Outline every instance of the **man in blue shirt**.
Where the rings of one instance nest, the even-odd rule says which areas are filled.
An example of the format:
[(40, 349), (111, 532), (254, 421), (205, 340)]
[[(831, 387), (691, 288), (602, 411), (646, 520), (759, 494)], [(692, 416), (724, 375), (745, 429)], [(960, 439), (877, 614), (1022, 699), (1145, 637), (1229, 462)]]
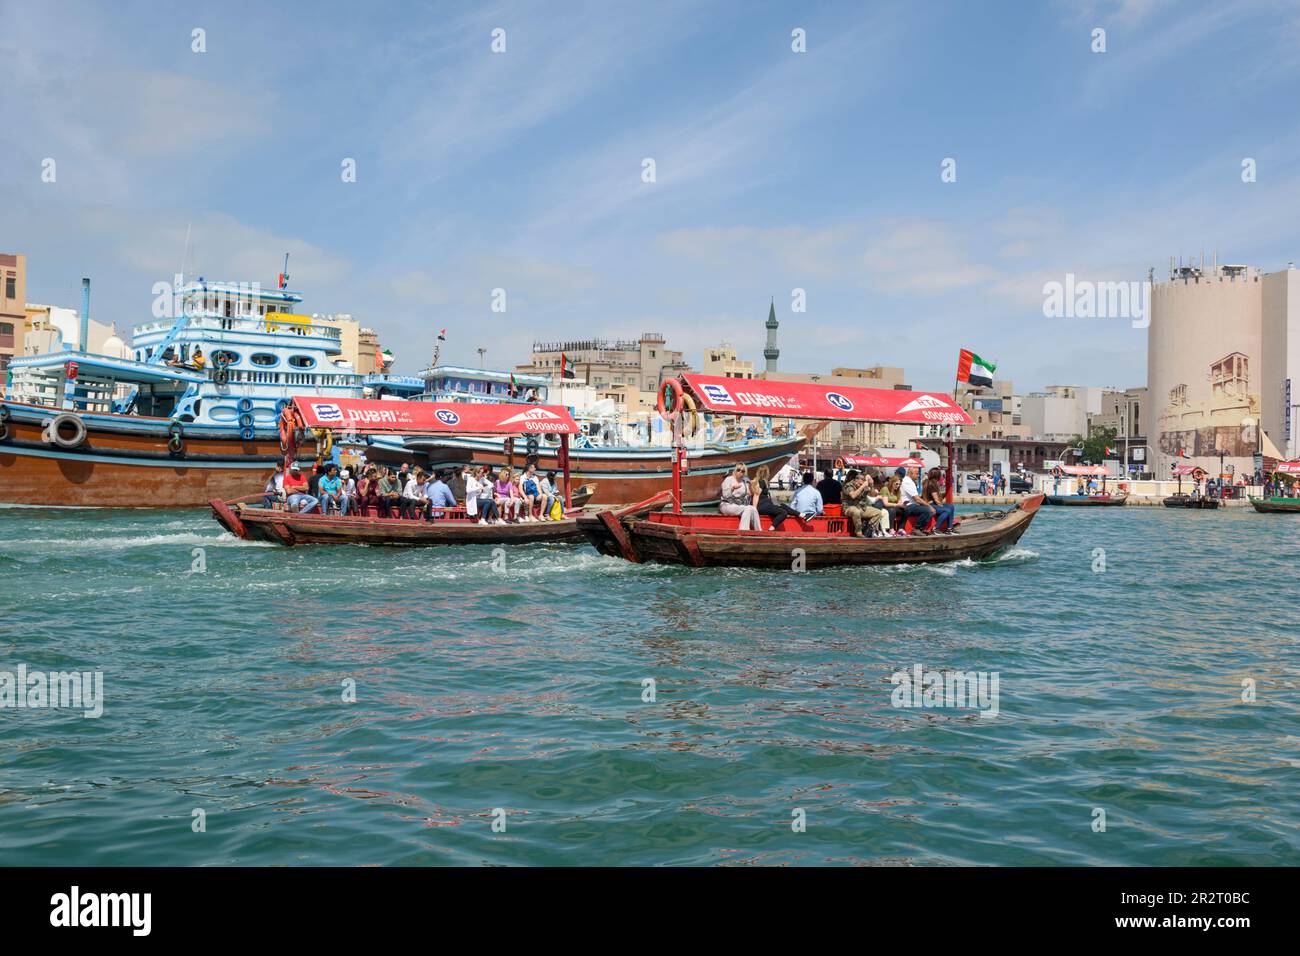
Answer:
[(802, 479), (802, 485), (795, 493), (793, 497), (793, 508), (806, 519), (815, 515), (821, 515), (824, 511), (823, 498), (814, 483), (814, 476), (812, 472), (804, 472)]
[(438, 472), (425, 488), (425, 493), (429, 502), (430, 511), (428, 515), (430, 521), (435, 517), (442, 517), (444, 513), (435, 511), (440, 507), (456, 507), (457, 503), (454, 496), (445, 480), (445, 472)]

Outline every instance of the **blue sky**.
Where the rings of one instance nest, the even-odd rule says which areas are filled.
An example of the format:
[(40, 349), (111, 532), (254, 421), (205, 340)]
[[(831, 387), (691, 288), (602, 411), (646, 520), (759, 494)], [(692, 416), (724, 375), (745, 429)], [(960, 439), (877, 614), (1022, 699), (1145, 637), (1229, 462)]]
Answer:
[[(726, 339), (759, 364), (769, 296), (777, 302), (784, 370), (903, 365), (914, 388), (949, 388), (960, 346), (995, 360), (1022, 392), (1060, 382), (1124, 386), (1145, 382), (1145, 333), (1121, 319), (1044, 319), (1042, 284), (1071, 272), (1088, 280), (1140, 280), (1176, 255), (1211, 255), (1272, 270), (1300, 257), (1300, 134), (1295, 120), (1300, 81), (1300, 5), (1279, 0), (888, 3), (382, 3), (0, 3), (0, 250), (28, 253), (29, 300), (76, 306), (82, 274), (94, 281), (93, 317), (125, 328), (148, 319), (152, 284), (179, 269), (188, 225), (195, 273), (272, 284), (286, 250), (306, 311), (348, 312), (378, 329), (406, 372), (426, 364), (437, 328), (449, 329), (443, 359), (502, 367), (525, 359), (533, 339), (661, 331), (698, 366), (704, 348)], [(807, 313), (790, 313), (793, 288), (806, 289)], [(1257, 160), (1257, 182), (1241, 182), (1242, 158)], [(1090, 52), (1091, 30), (1106, 29), (1106, 53)], [(940, 162), (956, 159), (957, 182), (940, 182)], [(57, 182), (40, 182), (43, 158), (56, 159)], [(340, 181), (343, 158), (357, 160), (357, 182)], [(491, 30), (506, 30), (506, 53), (491, 53)], [(496, 287), (507, 290), (507, 313), (489, 310)], [(193, 28), (206, 30), (207, 53), (191, 52)], [(793, 28), (806, 30), (807, 53), (791, 52)], [(641, 182), (643, 158), (656, 160), (657, 182)]]

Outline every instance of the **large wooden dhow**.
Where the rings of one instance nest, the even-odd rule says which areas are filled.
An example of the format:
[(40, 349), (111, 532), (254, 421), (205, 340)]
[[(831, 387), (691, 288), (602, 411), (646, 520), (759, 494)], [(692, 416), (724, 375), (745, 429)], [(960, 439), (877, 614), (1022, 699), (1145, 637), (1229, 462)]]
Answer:
[(508, 435), (555, 434), (560, 436), (562, 488), (566, 519), (484, 524), (466, 513), (464, 505), (434, 509), (432, 517), (388, 517), (372, 514), (343, 516), (317, 513), (303, 514), (257, 503), (262, 496), (209, 501), (216, 521), (240, 538), (291, 546), (301, 544), (354, 544), (404, 546), (425, 546), (445, 544), (518, 544), (561, 541), (581, 538), (573, 512), (573, 500), (566, 456), (569, 436), (581, 431), (564, 406), (531, 405), (525, 409), (509, 405), (329, 399), (296, 395), (284, 410), (288, 462), (294, 460), (296, 438), (307, 430), (392, 435), (444, 433)]
[[(664, 562), (696, 567), (756, 567), (788, 570), (846, 565), (930, 563), (984, 558), (1013, 546), (1023, 535), (1043, 501), (1043, 495), (1032, 495), (1010, 510), (963, 516), (957, 533), (864, 538), (853, 536), (847, 517), (820, 516), (805, 520), (791, 516), (777, 532), (765, 517), (761, 530), (739, 530), (736, 516), (685, 511), (680, 505), (680, 468), (675, 468), (674, 489), (629, 508), (579, 516), (578, 527), (601, 553), (633, 562)], [(893, 423), (970, 424), (970, 417), (946, 395), (865, 388), (828, 389), (813, 384), (738, 380), (689, 374), (664, 386), (677, 395), (667, 414), (679, 434), (684, 393), (706, 410), (735, 414), (757, 414), (760, 409), (796, 418)]]

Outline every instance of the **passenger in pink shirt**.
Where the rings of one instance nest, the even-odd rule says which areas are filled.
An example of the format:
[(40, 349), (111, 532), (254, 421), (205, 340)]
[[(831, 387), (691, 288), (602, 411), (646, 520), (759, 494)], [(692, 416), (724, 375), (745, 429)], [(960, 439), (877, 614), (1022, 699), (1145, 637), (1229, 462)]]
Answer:
[(513, 520), (517, 517), (519, 507), (523, 502), (515, 496), (515, 488), (511, 478), (511, 470), (507, 468), (501, 470), (498, 474), (498, 478), (494, 485), (494, 500), (500, 513), (508, 520)]

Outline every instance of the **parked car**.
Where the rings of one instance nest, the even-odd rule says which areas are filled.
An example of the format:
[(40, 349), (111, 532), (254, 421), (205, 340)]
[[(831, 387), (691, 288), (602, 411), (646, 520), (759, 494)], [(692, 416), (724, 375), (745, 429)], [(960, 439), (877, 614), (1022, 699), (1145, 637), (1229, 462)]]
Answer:
[(1027, 493), (1033, 490), (1033, 475), (1027, 472), (1020, 474), (1013, 474), (1008, 479), (1008, 491), (1012, 493)]

